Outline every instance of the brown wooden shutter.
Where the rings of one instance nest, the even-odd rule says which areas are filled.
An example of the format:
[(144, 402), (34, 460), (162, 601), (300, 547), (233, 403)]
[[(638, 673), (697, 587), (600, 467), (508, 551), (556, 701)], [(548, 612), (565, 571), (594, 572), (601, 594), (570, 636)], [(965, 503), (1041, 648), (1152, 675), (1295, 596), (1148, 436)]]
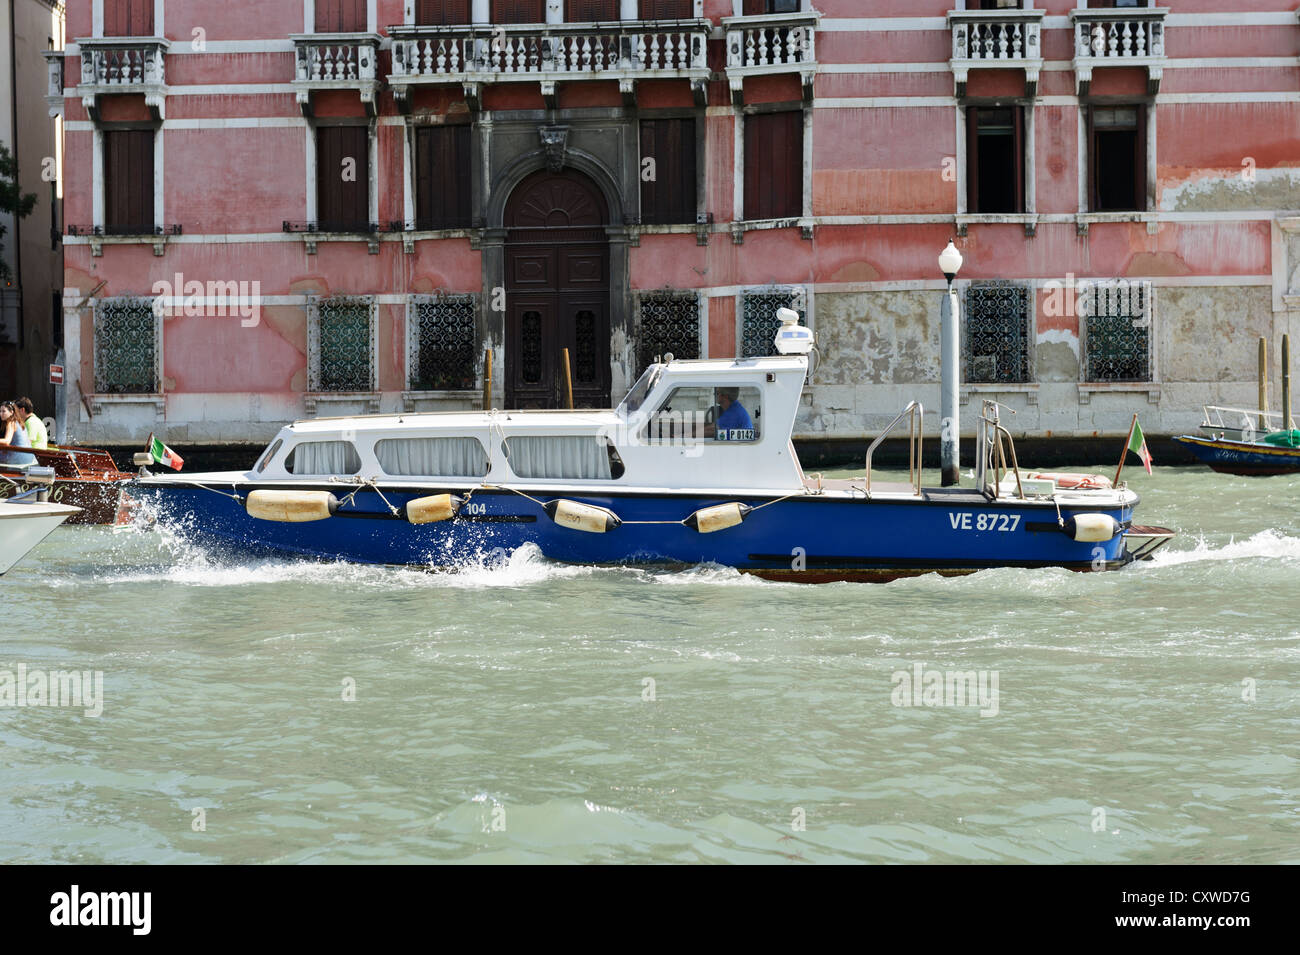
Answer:
[(1026, 178), (1024, 140), (1023, 128), (1024, 124), (1024, 110), (1020, 107), (1012, 107), (1013, 125), (1013, 159), (1014, 191), (1015, 201), (1014, 212), (1022, 214), (1025, 210), (1025, 182)]
[(154, 225), (154, 130), (150, 129), (106, 130), (103, 135), (104, 163), (105, 224), (108, 234), (139, 234), (153, 231)]
[(544, 8), (544, 0), (492, 0), (492, 20), (493, 24), (518, 23), (541, 23), (545, 21)]
[(140, 37), (153, 35), (153, 0), (104, 0), (104, 36), (119, 36)]
[(1100, 196), (1097, 175), (1097, 138), (1095, 130), (1094, 113), (1096, 107), (1088, 106), (1086, 112), (1087, 186), (1087, 194), (1089, 198), (1089, 211), (1097, 211), (1100, 206)]
[(619, 19), (619, 0), (566, 0), (566, 22), (602, 22), (615, 21)]
[(420, 127), (416, 130), (415, 153), (416, 228), (421, 230), (459, 228), (468, 228), (471, 224), (470, 141), (471, 129), (469, 125)]
[(744, 0), (742, 11), (742, 15), (748, 16), (753, 15), (762, 15), (766, 12), (764, 0)]
[(802, 109), (747, 116), (744, 137), (745, 169), (744, 217), (748, 219), (792, 218), (802, 214), (802, 147), (803, 116)]
[(640, 126), (642, 160), (653, 157), (655, 174), (653, 181), (641, 181), (641, 222), (648, 224), (687, 224), (695, 222), (697, 206), (695, 119), (676, 119), (642, 120)]
[(639, 17), (644, 20), (663, 19), (687, 19), (693, 17), (693, 0), (640, 0), (639, 9)]
[[(369, 227), (369, 211), (368, 128), (364, 126), (323, 126), (317, 128), (317, 220), (319, 230), (347, 232), (367, 231)], [(355, 180), (343, 179), (344, 160), (349, 158), (355, 161)]]
[(1143, 212), (1147, 210), (1147, 170), (1146, 105), (1139, 105), (1136, 110), (1136, 117), (1137, 127), (1134, 139), (1135, 143), (1134, 174), (1134, 210)]
[(366, 0), (315, 0), (315, 31), (321, 33), (355, 33), (366, 32), (367, 20)]
[(421, 25), (445, 25), (466, 24), (470, 22), (470, 0), (418, 0), (416, 24)]

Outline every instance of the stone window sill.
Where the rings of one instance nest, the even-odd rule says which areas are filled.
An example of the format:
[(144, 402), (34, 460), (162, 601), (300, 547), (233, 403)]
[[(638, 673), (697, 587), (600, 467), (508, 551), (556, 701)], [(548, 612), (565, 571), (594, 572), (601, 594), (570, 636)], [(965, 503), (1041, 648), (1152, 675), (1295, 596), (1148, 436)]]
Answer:
[(161, 416), (165, 410), (165, 397), (160, 393), (143, 393), (121, 394), (89, 394), (85, 396), (93, 415), (100, 415), (106, 410), (113, 407), (125, 407), (147, 405), (153, 405), (156, 415)]
[(379, 392), (308, 392), (303, 395), (307, 415), (317, 415), (322, 409), (328, 411), (331, 406), (363, 404), (366, 409), (361, 413), (378, 414), (381, 396)]
[(1036, 405), (1038, 401), (1038, 393), (1040, 385), (1036, 383), (997, 382), (985, 383), (964, 383), (960, 388), (961, 404), (969, 404), (975, 395), (1024, 394), (1029, 405)]
[(1095, 383), (1078, 383), (1078, 404), (1089, 404), (1093, 394), (1145, 394), (1150, 404), (1158, 404), (1161, 394), (1161, 388), (1159, 384), (1154, 382), (1097, 382)]

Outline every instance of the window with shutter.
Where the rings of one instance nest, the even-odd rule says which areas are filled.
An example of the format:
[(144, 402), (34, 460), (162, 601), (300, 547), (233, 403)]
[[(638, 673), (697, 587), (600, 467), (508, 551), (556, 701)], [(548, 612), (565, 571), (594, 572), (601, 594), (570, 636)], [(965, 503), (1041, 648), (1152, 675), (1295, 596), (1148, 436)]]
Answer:
[(668, 19), (686, 19), (694, 17), (694, 5), (693, 0), (640, 0), (639, 7), (639, 18), (643, 20)]
[(964, 333), (965, 381), (977, 383), (1009, 382), (1022, 383), (1030, 381), (1031, 296), (1029, 287), (1005, 282), (971, 283), (966, 292), (962, 328)]
[(696, 155), (695, 119), (691, 118), (642, 120), (640, 124), (641, 154), (641, 222), (647, 224), (678, 224), (695, 222), (697, 209)]
[(151, 234), (154, 228), (154, 129), (149, 129), (104, 130), (103, 137), (104, 199), (105, 233), (112, 235), (128, 235)]
[(541, 23), (545, 21), (544, 0), (492, 0), (491, 8), (493, 24), (518, 23)]
[(799, 217), (802, 213), (803, 169), (803, 110), (790, 110), (780, 112), (750, 115), (745, 118), (744, 137), (744, 219), (749, 220)]
[(743, 15), (761, 15), (781, 13), (797, 13), (800, 9), (800, 0), (744, 0), (742, 11)]
[(315, 0), (315, 33), (360, 33), (367, 31), (367, 0)]
[(470, 125), (451, 125), (447, 126), (420, 127), (415, 130), (415, 174), (416, 230), (467, 228), (471, 225)]
[(615, 21), (619, 19), (619, 5), (618, 0), (566, 0), (566, 22), (602, 22)]
[(1110, 107), (1092, 106), (1088, 111), (1089, 174), (1092, 211), (1146, 211), (1146, 172), (1145, 109), (1142, 105)]
[(1024, 172), (1023, 111), (1018, 107), (972, 107), (967, 108), (967, 195), (969, 212), (984, 214), (1009, 214), (1024, 212)]
[(316, 166), (317, 184), (317, 228), (324, 232), (369, 232), (369, 172), (368, 168), (369, 130), (367, 126), (322, 126), (316, 128), (317, 158)]
[(470, 22), (470, 0), (417, 0), (416, 21), (417, 25), (445, 25), (466, 24)]
[(104, 22), (104, 35), (108, 37), (146, 37), (154, 35), (153, 11), (154, 7), (154, 0), (104, 0), (103, 14)]

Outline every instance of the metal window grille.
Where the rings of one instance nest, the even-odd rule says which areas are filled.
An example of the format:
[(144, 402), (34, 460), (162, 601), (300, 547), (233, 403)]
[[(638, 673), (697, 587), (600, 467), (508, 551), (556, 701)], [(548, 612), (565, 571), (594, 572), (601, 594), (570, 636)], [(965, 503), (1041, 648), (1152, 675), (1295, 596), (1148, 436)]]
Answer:
[(376, 318), (373, 300), (368, 297), (332, 297), (314, 302), (308, 327), (309, 365), (309, 390), (317, 392), (356, 392), (377, 390), (375, 351)]
[(758, 357), (775, 355), (775, 337), (781, 323), (777, 315), (778, 308), (789, 307), (799, 313), (801, 326), (807, 324), (804, 290), (797, 289), (757, 290), (741, 292), (741, 357)]
[(1102, 283), (1091, 291), (1092, 300), (1084, 315), (1085, 380), (1090, 382), (1125, 381), (1142, 382), (1151, 380), (1150, 342), (1151, 290), (1139, 282)]
[(638, 374), (659, 357), (669, 353), (680, 359), (695, 359), (700, 357), (701, 329), (701, 309), (699, 295), (695, 292), (666, 291), (643, 294), (639, 302), (639, 325), (637, 337)]
[(153, 298), (127, 297), (103, 299), (96, 303), (94, 314), (94, 336), (93, 341), (95, 392), (101, 394), (150, 394), (159, 392), (159, 358), (160, 316), (155, 312)]
[(965, 381), (975, 383), (1030, 382), (1030, 290), (1027, 286), (1004, 283), (981, 283), (968, 286), (965, 296), (965, 312), (962, 323), (964, 329)]
[(437, 296), (412, 296), (408, 308), (408, 373), (409, 389), (417, 391), (458, 390), (474, 389), (478, 383), (475, 317), (475, 299), (472, 294)]

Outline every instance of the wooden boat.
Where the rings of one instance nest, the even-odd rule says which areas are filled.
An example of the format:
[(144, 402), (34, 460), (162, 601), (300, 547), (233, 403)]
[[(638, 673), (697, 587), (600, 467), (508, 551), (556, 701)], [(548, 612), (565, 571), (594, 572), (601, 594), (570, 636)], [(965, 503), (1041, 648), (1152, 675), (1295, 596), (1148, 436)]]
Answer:
[(1199, 427), (1204, 435), (1180, 435), (1172, 439), (1187, 448), (1201, 461), (1217, 472), (1243, 476), (1265, 476), (1300, 473), (1300, 449), (1292, 436), (1294, 432), (1269, 430), (1281, 426), (1282, 414), (1248, 409), (1204, 405), (1204, 420)]
[[(125, 493), (126, 483), (135, 479), (133, 474), (118, 470), (110, 454), (104, 450), (79, 448), (58, 448), (36, 449), (0, 444), (0, 452), (33, 455), (38, 466), (54, 468), (55, 479), (48, 496), (51, 502), (69, 505), (81, 509), (67, 520), (72, 524), (120, 524), (128, 522), (132, 516), (133, 500)], [(0, 462), (0, 475), (10, 480), (0, 480), (0, 498), (7, 498), (32, 489), (26, 478), (27, 466)]]

